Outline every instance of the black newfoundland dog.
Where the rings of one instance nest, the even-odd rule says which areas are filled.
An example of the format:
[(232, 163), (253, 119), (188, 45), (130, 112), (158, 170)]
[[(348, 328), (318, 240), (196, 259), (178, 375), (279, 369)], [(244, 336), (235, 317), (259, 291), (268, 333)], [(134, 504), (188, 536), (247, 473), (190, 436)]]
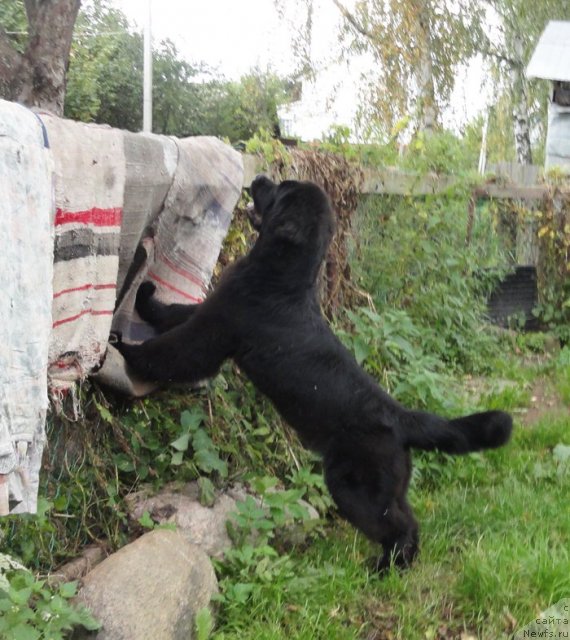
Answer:
[(131, 368), (144, 379), (159, 382), (194, 382), (215, 375), (225, 359), (232, 357), (259, 390), (269, 397), (285, 420), (294, 428), (305, 445), (322, 455), (326, 482), (341, 515), (384, 549), (376, 564), (379, 571), (388, 568), (391, 562), (407, 567), (418, 551), (418, 525), (406, 497), (411, 470), (411, 448), (460, 454), (503, 445), (509, 438), (513, 422), (508, 414), (492, 411), (450, 420), (429, 413), (407, 409), (385, 393), (334, 335), (320, 312), (316, 285), (318, 273), (334, 232), (334, 219), (328, 197), (317, 185), (308, 182), (286, 181), (278, 185), (261, 175), (250, 185), (255, 207), (249, 216), (260, 233), (250, 253), (226, 271), (214, 292), (201, 305), (164, 305), (153, 297), (154, 285), (146, 281), (138, 290), (136, 307), (142, 318), (154, 326), (160, 335), (141, 344), (131, 345), (118, 341), (117, 346)]

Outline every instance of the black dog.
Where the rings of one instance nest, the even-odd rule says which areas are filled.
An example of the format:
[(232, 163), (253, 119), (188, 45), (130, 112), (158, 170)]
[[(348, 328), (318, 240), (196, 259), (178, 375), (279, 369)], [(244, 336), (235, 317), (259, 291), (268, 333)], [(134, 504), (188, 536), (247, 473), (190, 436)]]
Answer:
[(233, 358), (260, 391), (269, 397), (286, 421), (296, 430), (305, 445), (323, 455), (326, 484), (342, 515), (384, 549), (376, 568), (386, 570), (392, 560), (399, 566), (407, 566), (418, 551), (418, 526), (406, 498), (411, 469), (410, 447), (460, 454), (499, 446), (508, 441), (513, 424), (510, 415), (495, 411), (449, 420), (424, 412), (408, 410), (386, 394), (360, 366), (331, 331), (320, 310), (317, 298), (316, 280), (334, 231), (333, 215), (327, 195), (313, 183), (286, 181), (278, 185), (261, 175), (250, 186), (254, 202), (252, 221), (261, 233), (249, 254), (226, 272), (214, 292), (200, 305), (164, 305), (153, 298), (154, 286), (150, 281), (140, 286), (137, 296), (137, 309), (141, 317), (156, 327), (160, 335), (140, 345), (117, 344), (130, 367), (145, 379), (160, 382), (193, 382), (215, 375), (226, 358)]

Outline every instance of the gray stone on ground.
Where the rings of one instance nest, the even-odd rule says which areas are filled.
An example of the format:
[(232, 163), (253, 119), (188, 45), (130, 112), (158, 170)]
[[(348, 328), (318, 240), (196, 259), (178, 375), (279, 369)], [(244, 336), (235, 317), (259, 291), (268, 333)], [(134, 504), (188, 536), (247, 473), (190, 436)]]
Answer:
[(168, 485), (154, 496), (144, 490), (130, 495), (127, 499), (127, 507), (132, 518), (138, 521), (146, 511), (155, 522), (175, 524), (178, 530), (191, 542), (199, 546), (211, 557), (222, 557), (225, 550), (231, 548), (232, 544), (227, 531), (227, 522), (236, 510), (236, 500), (244, 500), (246, 493), (238, 489), (231, 492), (218, 495), (212, 507), (204, 506), (199, 502), (199, 489), (197, 483), (189, 483), (183, 486)]
[[(227, 523), (237, 511), (236, 502), (245, 500), (249, 494), (242, 485), (238, 484), (217, 495), (213, 506), (203, 506), (199, 501), (200, 490), (196, 482), (191, 482), (184, 485), (173, 483), (164, 487), (161, 491), (153, 495), (147, 490), (142, 490), (127, 497), (126, 502), (130, 517), (138, 521), (146, 511), (154, 521), (163, 524), (175, 524), (178, 530), (191, 542), (198, 545), (211, 557), (221, 558), (226, 550), (232, 547), (232, 542), (228, 534)], [(290, 538), (290, 542), (299, 543), (304, 540), (304, 532), (297, 527), (287, 526), (284, 538)], [(310, 519), (318, 520), (319, 516), (318, 512), (304, 500), (298, 502), (307, 509)], [(252, 495), (260, 506), (263, 502), (258, 496)]]
[(194, 637), (194, 617), (197, 611), (209, 605), (211, 598), (217, 591), (217, 583), (213, 568), (207, 555), (178, 532), (158, 529), (146, 534), (108, 557), (85, 577), (77, 598), (78, 602), (88, 607), (94, 616), (103, 626), (95, 635), (87, 632), (75, 632), (74, 639), (94, 638), (101, 640), (188, 640)]

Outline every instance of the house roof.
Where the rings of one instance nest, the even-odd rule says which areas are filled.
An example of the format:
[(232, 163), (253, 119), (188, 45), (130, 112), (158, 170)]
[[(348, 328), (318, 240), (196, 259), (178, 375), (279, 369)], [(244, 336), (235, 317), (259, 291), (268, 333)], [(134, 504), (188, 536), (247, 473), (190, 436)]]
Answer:
[(563, 81), (570, 81), (570, 21), (550, 21), (543, 32), (527, 67), (526, 72), (527, 77)]

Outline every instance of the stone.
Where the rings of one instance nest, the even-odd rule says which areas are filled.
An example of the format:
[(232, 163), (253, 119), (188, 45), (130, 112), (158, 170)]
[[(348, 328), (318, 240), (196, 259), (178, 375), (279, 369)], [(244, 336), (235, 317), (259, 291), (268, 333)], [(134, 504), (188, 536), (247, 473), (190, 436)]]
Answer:
[(180, 533), (190, 542), (197, 545), (211, 557), (222, 558), (225, 550), (233, 546), (227, 531), (226, 524), (232, 513), (236, 511), (236, 494), (230, 495), (223, 493), (217, 496), (214, 504), (210, 507), (201, 505), (199, 501), (199, 489), (196, 483), (190, 483), (182, 487), (168, 486), (154, 496), (143, 491), (132, 494), (126, 502), (132, 519), (139, 520), (146, 511), (155, 522), (162, 524), (175, 524)]
[[(182, 485), (175, 483), (167, 485), (155, 495), (144, 489), (127, 497), (126, 502), (130, 517), (138, 521), (146, 511), (154, 521), (163, 524), (174, 524), (180, 532), (191, 542), (201, 547), (210, 557), (223, 558), (224, 552), (233, 546), (227, 530), (227, 523), (237, 511), (236, 502), (244, 500), (250, 495), (260, 507), (263, 503), (260, 497), (248, 493), (242, 485), (238, 484), (217, 495), (214, 504), (210, 507), (201, 505), (199, 501), (200, 490), (196, 481)], [(286, 525), (283, 535), (284, 539), (293, 544), (301, 544), (306, 536), (303, 529), (290, 523)], [(297, 502), (306, 508), (310, 520), (319, 520), (319, 513), (309, 504), (302, 499)]]
[(188, 640), (194, 637), (194, 617), (199, 610), (209, 605), (211, 598), (217, 591), (217, 581), (209, 558), (200, 548), (192, 544), (180, 533), (168, 530), (156, 529), (135, 540), (107, 558), (85, 576), (76, 600), (87, 607), (103, 627), (95, 634), (79, 630), (72, 637), (76, 640), (91, 638), (102, 640)]

